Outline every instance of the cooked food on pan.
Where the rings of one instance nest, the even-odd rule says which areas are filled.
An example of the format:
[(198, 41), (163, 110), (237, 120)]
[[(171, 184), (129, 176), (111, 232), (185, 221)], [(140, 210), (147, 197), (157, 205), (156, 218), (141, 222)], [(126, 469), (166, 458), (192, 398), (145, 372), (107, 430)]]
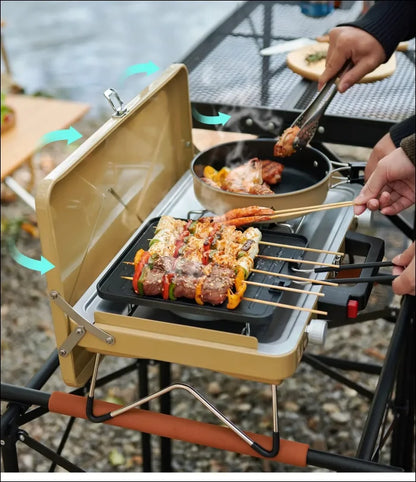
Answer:
[(212, 305), (219, 305), (227, 301), (227, 308), (234, 309), (239, 305), (246, 288), (245, 282), (254, 264), (254, 258), (258, 254), (261, 235), (260, 229), (250, 227), (242, 231), (233, 226), (215, 222), (212, 217), (186, 221), (168, 216), (162, 216), (157, 224), (154, 237), (150, 240), (148, 250), (138, 249), (134, 259), (135, 272), (132, 280), (133, 290), (138, 294), (148, 296), (160, 296), (166, 300), (174, 300), (178, 298), (189, 298), (201, 305), (208, 303)]
[(298, 133), (300, 129), (297, 125), (286, 129), (278, 139), (278, 140), (274, 147), (274, 155), (277, 157), (287, 157), (292, 155), (295, 151), (293, 144)]
[(238, 193), (259, 194), (274, 194), (270, 186), (281, 182), (281, 175), (284, 168), (283, 164), (270, 160), (261, 160), (257, 158), (253, 158), (248, 161), (234, 168), (224, 167), (218, 171), (211, 166), (207, 165), (204, 169), (202, 180), (208, 184), (226, 191)]

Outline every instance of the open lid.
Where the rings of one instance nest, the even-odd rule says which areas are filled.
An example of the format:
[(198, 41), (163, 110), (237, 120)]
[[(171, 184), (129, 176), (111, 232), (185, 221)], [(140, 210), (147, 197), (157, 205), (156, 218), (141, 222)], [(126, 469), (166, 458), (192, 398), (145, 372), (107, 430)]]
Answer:
[(188, 75), (185, 65), (173, 64), (126, 106), (126, 113), (119, 117), (113, 116), (40, 183), (36, 197), (36, 206), (43, 256), (56, 266), (46, 274), (49, 290), (57, 290), (69, 304), (73, 305), (103, 270), (148, 215), (189, 167), (193, 157), (192, 124), (188, 87)]

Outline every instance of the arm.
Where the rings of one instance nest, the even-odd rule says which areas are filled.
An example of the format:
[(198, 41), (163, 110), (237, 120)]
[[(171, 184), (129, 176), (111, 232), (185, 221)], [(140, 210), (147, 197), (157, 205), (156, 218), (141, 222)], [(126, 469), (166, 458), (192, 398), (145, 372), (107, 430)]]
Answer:
[[(365, 170), (364, 175), (366, 182), (375, 169), (379, 161), (400, 146), (403, 139), (415, 132), (415, 115), (392, 126), (387, 134), (382, 137), (373, 148), (370, 154)], [(408, 157), (412, 160), (412, 149), (414, 153), (414, 147), (410, 147), (409, 152), (407, 152)]]

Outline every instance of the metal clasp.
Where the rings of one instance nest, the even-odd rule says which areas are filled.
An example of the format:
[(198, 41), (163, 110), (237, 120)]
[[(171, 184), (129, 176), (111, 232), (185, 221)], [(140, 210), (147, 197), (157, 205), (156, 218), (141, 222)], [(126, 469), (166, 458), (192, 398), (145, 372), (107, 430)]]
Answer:
[[(120, 98), (116, 90), (112, 88), (108, 88), (104, 93), (104, 95), (114, 111), (114, 114), (111, 116), (118, 118), (123, 116), (127, 114), (127, 109)], [(115, 97), (116, 102), (112, 101)]]

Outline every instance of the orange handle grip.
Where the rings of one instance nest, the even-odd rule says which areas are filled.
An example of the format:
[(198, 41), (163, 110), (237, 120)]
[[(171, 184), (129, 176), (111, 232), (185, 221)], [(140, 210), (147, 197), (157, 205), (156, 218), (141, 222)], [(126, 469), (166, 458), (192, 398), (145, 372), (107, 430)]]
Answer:
[[(104, 423), (112, 425), (196, 444), (257, 457), (263, 458), (229, 428), (146, 410), (132, 409)], [(53, 392), (50, 397), (48, 405), (50, 412), (86, 419), (86, 397), (59, 392)], [(309, 445), (302, 443), (280, 439), (280, 449), (278, 454), (270, 460), (301, 467), (305, 467)], [(98, 400), (94, 400), (94, 412), (97, 416), (121, 408), (119, 405)], [(272, 437), (247, 432), (248, 437), (264, 447), (272, 447)]]

